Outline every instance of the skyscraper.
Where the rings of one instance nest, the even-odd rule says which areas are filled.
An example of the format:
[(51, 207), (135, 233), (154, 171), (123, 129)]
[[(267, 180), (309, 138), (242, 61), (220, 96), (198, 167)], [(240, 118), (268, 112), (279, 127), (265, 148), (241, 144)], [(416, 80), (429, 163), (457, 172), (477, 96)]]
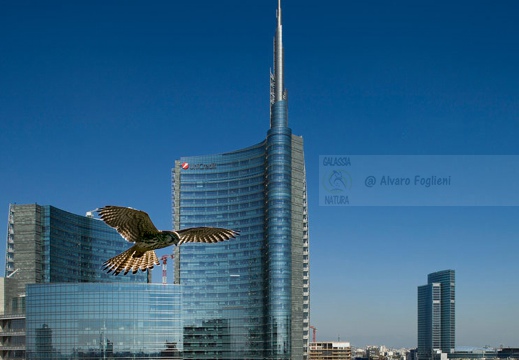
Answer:
[[(305, 359), (308, 351), (309, 297), (308, 228), (305, 171), (302, 138), (294, 135), (288, 125), (287, 95), (284, 84), (281, 4), (278, 0), (276, 32), (274, 42), (274, 71), (271, 75), (270, 114), (270, 127), (264, 140), (247, 148), (221, 154), (183, 157), (176, 161), (172, 174), (172, 208), (174, 229), (196, 226), (216, 226), (232, 228), (242, 232), (238, 239), (208, 247), (198, 244), (187, 244), (175, 249), (175, 281), (183, 285), (184, 325), (203, 333), (205, 327), (215, 328), (215, 324), (225, 324), (220, 342), (215, 340), (213, 348), (208, 345), (206, 354), (197, 353), (197, 359), (209, 359), (217, 348), (222, 358), (233, 357), (252, 359)], [(190, 356), (185, 348), (184, 356)]]
[[(70, 303), (68, 295), (79, 290), (74, 286), (80, 283), (90, 283), (94, 287), (104, 285), (92, 283), (110, 283), (114, 282), (133, 283), (143, 283), (138, 285), (146, 285), (147, 273), (140, 273), (130, 277), (116, 277), (103, 271), (103, 261), (126, 249), (128, 245), (115, 230), (109, 227), (100, 220), (74, 214), (59, 209), (52, 206), (35, 204), (21, 205), (12, 204), (9, 208), (8, 231), (6, 242), (5, 277), (2, 282), (3, 307), (2, 324), (0, 332), (0, 359), (24, 358), (26, 337), (25, 330), (26, 301), (31, 302), (25, 289), (32, 284), (40, 284), (44, 287), (53, 283), (63, 283), (63, 289), (69, 285), (70, 292), (63, 292), (55, 296), (61, 301), (60, 306), (54, 304), (57, 312), (36, 311), (40, 317), (35, 320), (49, 319), (54, 316), (60, 318), (61, 304)], [(39, 335), (53, 333), (40, 323)], [(37, 348), (43, 351), (47, 348), (41, 344)], [(115, 295), (125, 296), (120, 292)], [(56, 331), (53, 336), (58, 336)], [(90, 284), (82, 284), (86, 287)]]
[(115, 278), (103, 270), (103, 261), (125, 250), (128, 244), (124, 241), (116, 231), (97, 219), (74, 214), (64, 211), (52, 206), (32, 204), (22, 205), (11, 204), (9, 210), (8, 232), (6, 248), (5, 274), (8, 279), (5, 289), (6, 297), (6, 312), (11, 313), (24, 306), (18, 303), (24, 300), (25, 285), (39, 283), (94, 282), (147, 282), (146, 274), (140, 273), (133, 277), (125, 277)]
[(427, 285), (419, 286), (418, 289), (418, 360), (436, 359), (441, 353), (448, 354), (454, 352), (455, 344), (455, 270), (445, 270), (429, 274)]

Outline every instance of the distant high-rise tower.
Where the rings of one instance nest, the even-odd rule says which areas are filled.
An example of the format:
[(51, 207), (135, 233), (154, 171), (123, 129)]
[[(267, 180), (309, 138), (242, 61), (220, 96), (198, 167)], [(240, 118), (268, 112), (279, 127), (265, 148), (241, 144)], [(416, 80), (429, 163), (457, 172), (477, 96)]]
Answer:
[(442, 353), (448, 354), (454, 352), (455, 344), (455, 270), (445, 270), (429, 274), (427, 285), (418, 286), (418, 359), (423, 360), (436, 359)]
[[(276, 359), (307, 359), (309, 337), (309, 257), (306, 185), (302, 138), (294, 135), (288, 125), (287, 94), (284, 86), (281, 5), (278, 0), (276, 33), (274, 41), (274, 70), (270, 77), (270, 128), (264, 141), (250, 147), (223, 154), (183, 157), (176, 161), (172, 174), (172, 200), (174, 229), (196, 226), (219, 226), (240, 230), (241, 234), (237, 239), (207, 247), (200, 244), (186, 244), (175, 249), (175, 281), (183, 285), (185, 326), (200, 332), (222, 332), (214, 341), (196, 349), (197, 359), (213, 359), (216, 353), (219, 358)], [(190, 347), (184, 346), (185, 356), (189, 356)]]

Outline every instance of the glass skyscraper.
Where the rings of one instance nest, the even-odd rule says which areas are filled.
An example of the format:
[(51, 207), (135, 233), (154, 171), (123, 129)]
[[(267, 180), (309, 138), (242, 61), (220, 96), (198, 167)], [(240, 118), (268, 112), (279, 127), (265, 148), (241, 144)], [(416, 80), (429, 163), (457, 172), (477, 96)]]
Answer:
[(427, 285), (418, 286), (418, 360), (425, 360), (436, 359), (440, 353), (448, 354), (454, 352), (455, 346), (455, 270), (445, 270), (429, 274)]
[(172, 173), (172, 203), (174, 228), (179, 229), (196, 226), (215, 226), (235, 229), (242, 232), (237, 239), (208, 246), (201, 244), (185, 244), (175, 249), (175, 279), (183, 287), (184, 327), (202, 336), (210, 332), (222, 333), (218, 339), (195, 353), (185, 346), (184, 358), (213, 359), (216, 352), (221, 359), (306, 359), (308, 350), (309, 300), (308, 224), (305, 173), (302, 138), (294, 135), (288, 125), (287, 97), (283, 82), (283, 58), (281, 8), (278, 0), (276, 33), (274, 43), (274, 71), (271, 75), (271, 108), (270, 127), (264, 140), (255, 145), (228, 153), (200, 156), (185, 156), (176, 161)]
[(70, 213), (52, 206), (35, 204), (21, 205), (11, 204), (9, 210), (8, 233), (6, 248), (5, 276), (13, 280), (17, 280), (19, 287), (18, 291), (24, 292), (25, 284), (41, 283), (74, 282), (146, 282), (147, 274), (140, 273), (131, 277), (119, 277), (114, 280), (114, 276), (103, 271), (103, 263), (109, 258), (127, 249), (129, 244), (114, 230), (98, 219)]
[[(26, 286), (33, 284), (42, 284), (42, 288), (53, 283), (141, 283), (146, 286), (148, 276), (145, 272), (129, 276), (114, 276), (103, 271), (103, 262), (128, 248), (129, 244), (114, 230), (99, 220), (91, 217), (73, 214), (51, 206), (34, 204), (22, 205), (11, 204), (9, 208), (8, 229), (6, 245), (5, 278), (3, 282), (3, 314), (0, 320), (2, 324), (0, 332), (0, 355), (1, 359), (23, 358), (25, 350), (26, 332), (25, 334), (26, 303), (32, 300), (26, 292)], [(65, 301), (74, 301), (66, 291), (60, 295), (54, 287), (54, 296)], [(51, 319), (55, 313), (41, 313)], [(58, 306), (56, 310), (61, 311), (62, 307)], [(82, 290), (77, 285), (75, 289)], [(41, 331), (49, 331), (42, 328)]]

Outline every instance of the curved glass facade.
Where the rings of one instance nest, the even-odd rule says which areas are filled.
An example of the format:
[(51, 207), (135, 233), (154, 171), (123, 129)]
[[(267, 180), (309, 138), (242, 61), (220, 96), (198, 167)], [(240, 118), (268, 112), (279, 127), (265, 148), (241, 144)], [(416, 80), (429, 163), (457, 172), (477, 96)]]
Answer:
[[(184, 326), (184, 357), (196, 359), (232, 358), (249, 359), (305, 359), (308, 344), (309, 300), (308, 237), (306, 201), (306, 188), (302, 139), (292, 135), (290, 129), (286, 127), (286, 100), (273, 104), (273, 124), (280, 125), (269, 130), (265, 141), (251, 147), (223, 154), (183, 157), (176, 161), (172, 174), (173, 211), (174, 227), (178, 229), (199, 226), (215, 226), (240, 230), (240, 237), (219, 244), (184, 244), (175, 249), (175, 281), (183, 286)], [(202, 344), (197, 338), (211, 339)]]
[(276, 37), (274, 43), (274, 71), (271, 75), (271, 91), (270, 126), (265, 141), (251, 147), (224, 154), (184, 157), (176, 161), (172, 174), (172, 200), (173, 226), (177, 229), (200, 226), (212, 226), (230, 228), (241, 232), (239, 237), (224, 243), (207, 245), (185, 245), (175, 248), (175, 278), (184, 288), (185, 322), (195, 335), (202, 336), (209, 333), (222, 334), (211, 344), (190, 343), (185, 337), (184, 357), (202, 359), (223, 358), (297, 360), (307, 359), (309, 338), (309, 271), (308, 228), (305, 173), (302, 138), (292, 135), (288, 122), (287, 94), (283, 86), (283, 58), (281, 8), (278, 0)]
[(6, 265), (5, 272), (9, 279), (5, 286), (5, 313), (16, 313), (24, 311), (25, 291), (25, 284), (60, 282), (147, 282), (148, 275), (142, 272), (131, 276), (114, 276), (103, 271), (103, 263), (108, 259), (129, 248), (130, 244), (125, 240), (113, 229), (100, 220), (67, 212), (51, 206), (32, 204), (20, 205), (12, 204), (9, 209), (8, 232), (6, 248)]
[(103, 263), (108, 259), (129, 248), (131, 244), (122, 238), (117, 231), (98, 219), (91, 218), (70, 213), (51, 206), (42, 206), (42, 256), (43, 282), (112, 282), (116, 281), (129, 282), (146, 282), (147, 274), (140, 272), (134, 276), (120, 276), (116, 278), (112, 275), (103, 270)]
[(100, 283), (52, 284), (29, 285), (27, 289), (26, 359), (144, 359), (157, 358), (182, 359), (182, 346), (181, 296), (180, 287), (175, 285), (150, 284)]
[[(173, 172), (173, 186), (174, 190), (173, 209), (176, 228), (199, 226), (216, 226), (240, 230), (240, 238), (217, 244), (185, 244), (176, 248), (176, 281), (183, 285), (185, 337), (185, 358), (209, 359), (220, 358), (262, 358), (264, 353), (264, 314), (265, 280), (264, 215), (265, 211), (264, 186), (265, 145), (261, 143), (249, 148), (226, 154), (181, 158)], [(208, 349), (192, 342), (189, 334), (203, 336), (209, 333), (219, 334), (213, 346)]]
[(292, 252), (291, 244), (292, 196), (292, 157), (291, 130), (286, 126), (287, 120), (287, 108), (286, 101), (278, 101), (272, 105), (272, 126), (267, 135), (266, 160), (266, 210), (265, 215), (267, 263), (268, 295), (267, 306), (269, 310), (267, 320), (267, 339), (268, 357), (275, 359), (284, 359), (287, 354), (291, 354), (291, 290), (292, 286), (291, 279), (292, 268), (291, 264)]
[[(308, 241), (306, 209), (306, 189), (301, 138), (293, 136), (287, 127), (269, 131), (266, 141), (248, 148), (224, 154), (184, 157), (176, 161), (172, 174), (174, 229), (199, 226), (215, 226), (240, 230), (240, 237), (217, 244), (185, 244), (175, 248), (175, 281), (183, 286), (184, 326), (184, 357), (196, 359), (232, 358), (251, 359), (303, 359), (307, 350), (309, 310)], [(197, 337), (206, 338), (208, 334), (219, 334), (207, 344), (201, 345), (200, 341), (191, 341)]]
[[(130, 244), (119, 235), (116, 231), (98, 219), (75, 214), (47, 205), (30, 204), (26, 205), (13, 205), (9, 208), (9, 231), (6, 250), (6, 275), (10, 275), (19, 282), (22, 290), (25, 284), (57, 282), (146, 282), (148, 274), (140, 273), (130, 277), (115, 277), (103, 271), (103, 263), (108, 259), (129, 248)], [(19, 269), (15, 274), (14, 269)]]

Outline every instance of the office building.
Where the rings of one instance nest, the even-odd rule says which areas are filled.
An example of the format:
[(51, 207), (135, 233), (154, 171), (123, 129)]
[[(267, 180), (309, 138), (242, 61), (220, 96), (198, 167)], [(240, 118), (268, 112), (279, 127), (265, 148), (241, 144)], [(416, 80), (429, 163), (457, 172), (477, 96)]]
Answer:
[[(226, 153), (201, 156), (186, 156), (176, 160), (172, 173), (172, 204), (174, 229), (198, 226), (215, 226), (235, 229), (241, 231), (240, 238), (218, 244), (187, 244), (175, 249), (175, 280), (183, 286), (185, 325), (204, 333), (205, 326), (213, 328), (216, 324), (228, 324), (214, 347), (206, 346), (207, 353), (198, 353), (196, 359), (212, 359), (210, 352), (217, 348), (223, 358), (260, 359), (303, 359), (307, 358), (309, 335), (309, 281), (307, 200), (302, 137), (293, 135), (288, 125), (287, 94), (284, 87), (281, 7), (278, 1), (276, 33), (274, 43), (274, 71), (271, 75), (271, 104), (270, 127), (264, 140), (249, 147)], [(190, 356), (186, 350), (183, 356)]]
[(417, 353), (417, 349), (410, 349), (406, 356), (406, 360), (418, 360)]
[(33, 284), (27, 286), (26, 331), (26, 359), (32, 359), (143, 359), (158, 358), (181, 359), (182, 342), (181, 295), (180, 287), (175, 285), (126, 283), (63, 283), (59, 284)]
[(352, 360), (351, 350), (351, 346), (349, 342), (311, 342), (309, 349), (309, 360)]
[(455, 351), (455, 274), (454, 270), (446, 270), (428, 274), (428, 285), (418, 286), (418, 346), (417, 351), (419, 360), (425, 360), (441, 358), (443, 354), (449, 354)]
[(122, 276), (116, 277), (103, 271), (103, 262), (128, 248), (128, 244), (116, 231), (97, 219), (73, 214), (51, 206), (34, 204), (24, 205), (11, 204), (9, 208), (7, 241), (6, 241), (5, 276), (2, 280), (3, 313), (0, 317), (0, 359), (24, 358), (26, 335), (25, 330), (27, 297), (26, 286), (30, 284), (73, 283), (84, 283), (93, 282), (97, 283), (118, 282), (146, 283), (148, 278), (147, 273), (140, 273), (133, 276)]
[(496, 349), (488, 347), (472, 347), (465, 346), (461, 347), (457, 347), (455, 352), (450, 353), (448, 356), (449, 360), (483, 360), (498, 359), (498, 353)]
[(147, 282), (147, 274), (141, 273), (131, 277), (116, 277), (103, 271), (103, 263), (109, 258), (127, 249), (128, 245), (116, 231), (99, 220), (92, 217), (78, 215), (47, 205), (39, 205), (35, 204), (21, 205), (11, 204), (9, 208), (8, 230), (6, 248), (5, 275), (5, 313), (12, 313), (23, 312), (24, 304), (25, 285), (39, 283), (100, 282)]
[(500, 348), (497, 353), (497, 357), (500, 359), (517, 360), (519, 359), (519, 348), (512, 348), (508, 347), (506, 348)]

